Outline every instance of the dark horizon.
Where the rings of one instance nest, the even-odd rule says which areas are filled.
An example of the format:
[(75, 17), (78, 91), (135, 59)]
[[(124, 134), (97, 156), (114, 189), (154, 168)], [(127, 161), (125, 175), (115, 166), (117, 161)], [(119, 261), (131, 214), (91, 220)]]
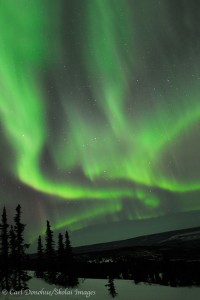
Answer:
[[(116, 241), (131, 239), (137, 237), (177, 230), (199, 227), (200, 212), (196, 211), (191, 212), (186, 212), (170, 214), (164, 216), (141, 220), (114, 222), (106, 224), (95, 225), (88, 227), (84, 228), (80, 230), (74, 231), (70, 231), (67, 226), (60, 230), (54, 230), (54, 237), (57, 239), (59, 232), (64, 234), (65, 230), (69, 231), (74, 247), (78, 247), (111, 242)], [(31, 232), (32, 224), (32, 219), (25, 217), (23, 207), (22, 205), (22, 220), (26, 225), (25, 235), (27, 242), (31, 244), (30, 248), (28, 250), (29, 253), (33, 253), (37, 246), (37, 239), (40, 234), (44, 239), (45, 229), (44, 223), (45, 224), (46, 220), (43, 220), (43, 232), (39, 232), (35, 239), (31, 241), (31, 235), (28, 233)], [(15, 211), (15, 209), (13, 205), (13, 210), (7, 210), (8, 220), (11, 224)], [(121, 232), (117, 231), (120, 226)], [(49, 219), (50, 223), (52, 224), (51, 220)], [(0, 213), (3, 211), (0, 209)]]
[(48, 219), (46, 225), (45, 235), (43, 239), (39, 235), (37, 241), (37, 253), (29, 254), (27, 250), (30, 246), (27, 242), (25, 236), (25, 230), (28, 224), (24, 224), (22, 220), (22, 207), (18, 204), (16, 208), (12, 224), (8, 223), (6, 207), (3, 208), (0, 226), (0, 292), (4, 295), (15, 293), (14, 296), (18, 293), (25, 294), (29, 289), (29, 281), (35, 278), (43, 280), (49, 284), (67, 288), (75, 288), (79, 286), (81, 278), (108, 279), (107, 288), (112, 297), (118, 296), (114, 284), (114, 279), (120, 279), (133, 280), (136, 285), (141, 282), (152, 284), (175, 287), (198, 287), (200, 284), (199, 274), (200, 254), (200, 227), (171, 231), (143, 236), (138, 237), (126, 240), (116, 241), (88, 246), (83, 246), (78, 248), (73, 247), (69, 233), (66, 230), (64, 235), (61, 233), (56, 237)]

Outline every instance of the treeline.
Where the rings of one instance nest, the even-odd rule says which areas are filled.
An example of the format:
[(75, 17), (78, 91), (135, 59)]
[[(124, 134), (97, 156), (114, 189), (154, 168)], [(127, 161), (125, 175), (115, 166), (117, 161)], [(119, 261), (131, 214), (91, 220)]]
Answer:
[(71, 243), (70, 241), (68, 232), (66, 231), (64, 237), (60, 232), (58, 235), (58, 239), (57, 246), (54, 240), (54, 235), (49, 220), (46, 224), (45, 244), (44, 247), (41, 236), (38, 237), (37, 256), (33, 261), (26, 252), (30, 245), (31, 244), (26, 243), (24, 237), (25, 224), (22, 223), (21, 218), (22, 212), (21, 207), (19, 204), (16, 208), (16, 212), (12, 224), (8, 224), (6, 208), (4, 207), (1, 217), (0, 226), (0, 289), (12, 289), (19, 290), (27, 288), (27, 281), (31, 278), (28, 274), (27, 270), (34, 270), (38, 277), (48, 277), (50, 273), (52, 278), (56, 271), (64, 271), (72, 269), (73, 259)]
[(52, 231), (50, 223), (47, 219), (46, 227), (45, 240), (45, 246), (43, 246), (43, 244), (41, 236), (39, 235), (38, 239), (37, 254), (37, 261), (36, 259), (37, 264), (36, 268), (38, 271), (51, 270), (57, 270), (62, 271), (62, 270), (70, 267), (73, 262), (72, 248), (69, 236), (68, 231), (66, 231), (64, 237), (60, 232), (58, 235), (57, 246), (55, 245), (53, 229)]
[(29, 277), (24, 269), (24, 265), (27, 260), (26, 250), (29, 246), (29, 244), (25, 243), (24, 238), (24, 233), (25, 225), (21, 221), (21, 207), (19, 204), (16, 208), (16, 213), (14, 217), (13, 224), (11, 225), (8, 224), (7, 217), (6, 208), (4, 207), (1, 219), (0, 228), (0, 263), (1, 267), (0, 272), (0, 284), (1, 288), (9, 289), (12, 288), (19, 289), (26, 288), (26, 283)]

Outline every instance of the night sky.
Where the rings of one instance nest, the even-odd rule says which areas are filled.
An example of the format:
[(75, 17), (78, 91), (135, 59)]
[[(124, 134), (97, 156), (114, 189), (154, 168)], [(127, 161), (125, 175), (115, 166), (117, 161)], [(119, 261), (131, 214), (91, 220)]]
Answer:
[[(0, 194), (1, 208), (6, 205), (10, 218), (14, 213), (15, 208), (18, 203), (22, 204), (23, 216), (29, 241), (34, 242), (38, 235), (45, 232), (46, 219), (49, 219), (55, 231), (69, 230), (74, 238), (74, 244), (82, 244), (129, 237), (140, 234), (155, 232), (155, 223), (158, 231), (164, 230), (168, 221), (172, 229), (200, 224), (198, 220), (200, 208), (200, 1), (172, 0), (161, 1), (155, 0), (17, 0), (0, 0), (0, 143), (1, 147), (0, 164)], [(173, 216), (177, 216), (177, 225)], [(111, 232), (118, 233), (114, 237)]]

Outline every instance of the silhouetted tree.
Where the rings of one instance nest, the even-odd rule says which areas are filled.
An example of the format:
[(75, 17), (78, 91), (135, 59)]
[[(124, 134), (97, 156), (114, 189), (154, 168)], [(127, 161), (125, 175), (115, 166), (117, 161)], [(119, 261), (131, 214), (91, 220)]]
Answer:
[(72, 258), (72, 250), (71, 243), (69, 237), (68, 231), (66, 231), (65, 236), (65, 251), (66, 257), (69, 261), (70, 258)]
[(113, 298), (117, 296), (117, 294), (114, 283), (114, 279), (111, 277), (109, 277), (108, 284), (106, 285), (108, 288), (109, 293)]
[(58, 273), (56, 279), (56, 283), (63, 286), (72, 288), (77, 287), (79, 283), (74, 264), (72, 268), (72, 266), (73, 260), (71, 242), (70, 241), (68, 232), (66, 230), (65, 237), (65, 241), (63, 244), (63, 237), (61, 233), (59, 233), (58, 240), (58, 252), (59, 270), (62, 271)]
[(17, 212), (15, 217), (14, 220), (15, 224), (14, 228), (16, 237), (16, 253), (17, 257), (21, 262), (25, 257), (25, 250), (30, 246), (24, 242), (24, 237), (23, 237), (25, 226), (25, 224), (21, 223), (21, 207), (19, 204), (16, 209)]
[(2, 216), (2, 220), (0, 226), (0, 250), (1, 256), (3, 260), (3, 262), (7, 262), (8, 258), (8, 228), (9, 226), (7, 222), (7, 216), (5, 207), (4, 206)]
[(54, 244), (53, 237), (53, 231), (51, 230), (51, 226), (49, 221), (47, 220), (46, 237), (45, 236), (46, 244), (45, 252), (47, 263), (52, 263), (52, 261), (55, 256)]
[(47, 220), (46, 234), (45, 239), (46, 242), (45, 247), (45, 267), (47, 271), (46, 273), (45, 271), (45, 279), (50, 283), (54, 283), (56, 279), (56, 274), (57, 274), (55, 270), (55, 256), (56, 256), (54, 248), (53, 232), (51, 229), (51, 226), (49, 221)]
[(37, 269), (35, 273), (38, 278), (43, 277), (44, 273), (43, 271), (44, 265), (44, 250), (43, 248), (41, 236), (39, 235), (38, 239), (37, 256)]
[(10, 254), (11, 262), (14, 261), (15, 261), (16, 257), (16, 247), (17, 249), (16, 241), (16, 237), (14, 229), (12, 225), (11, 226), (9, 234), (9, 242)]
[(17, 249), (16, 236), (14, 229), (15, 228), (11, 225), (9, 233), (9, 260), (10, 264), (11, 282), (13, 288), (15, 289), (17, 278), (16, 261), (17, 261), (16, 250)]
[(18, 289), (26, 288), (27, 287), (26, 282), (28, 278), (27, 272), (23, 271), (23, 264), (26, 258), (25, 250), (30, 246), (24, 242), (24, 238), (23, 233), (24, 235), (25, 224), (21, 223), (21, 207), (19, 204), (16, 209), (16, 215), (14, 218), (14, 224), (15, 222), (14, 228), (15, 240), (15, 244), (16, 248), (15, 249), (15, 255), (16, 259), (15, 263), (16, 271), (16, 284), (15, 288)]
[(8, 239), (8, 230), (9, 224), (8, 226), (7, 219), (6, 209), (4, 206), (3, 210), (1, 222), (0, 227), (0, 245), (1, 263), (1, 269), (2, 273), (1, 280), (1, 284), (2, 288), (6, 288), (8, 291), (9, 287), (9, 270), (8, 251), (8, 246), (9, 248)]

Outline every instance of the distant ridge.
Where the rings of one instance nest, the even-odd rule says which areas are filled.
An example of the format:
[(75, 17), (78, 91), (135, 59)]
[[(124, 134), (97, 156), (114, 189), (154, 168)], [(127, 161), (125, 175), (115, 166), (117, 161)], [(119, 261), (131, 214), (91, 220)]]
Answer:
[(196, 245), (200, 247), (200, 227), (193, 227), (195, 228), (190, 228), (170, 231), (154, 234), (137, 237), (124, 240), (102, 243), (91, 245), (82, 246), (73, 248), (74, 253), (77, 254), (89, 253), (96, 252), (107, 251), (124, 248), (141, 247), (160, 246), (174, 246), (172, 247), (179, 246), (186, 246), (188, 247)]

